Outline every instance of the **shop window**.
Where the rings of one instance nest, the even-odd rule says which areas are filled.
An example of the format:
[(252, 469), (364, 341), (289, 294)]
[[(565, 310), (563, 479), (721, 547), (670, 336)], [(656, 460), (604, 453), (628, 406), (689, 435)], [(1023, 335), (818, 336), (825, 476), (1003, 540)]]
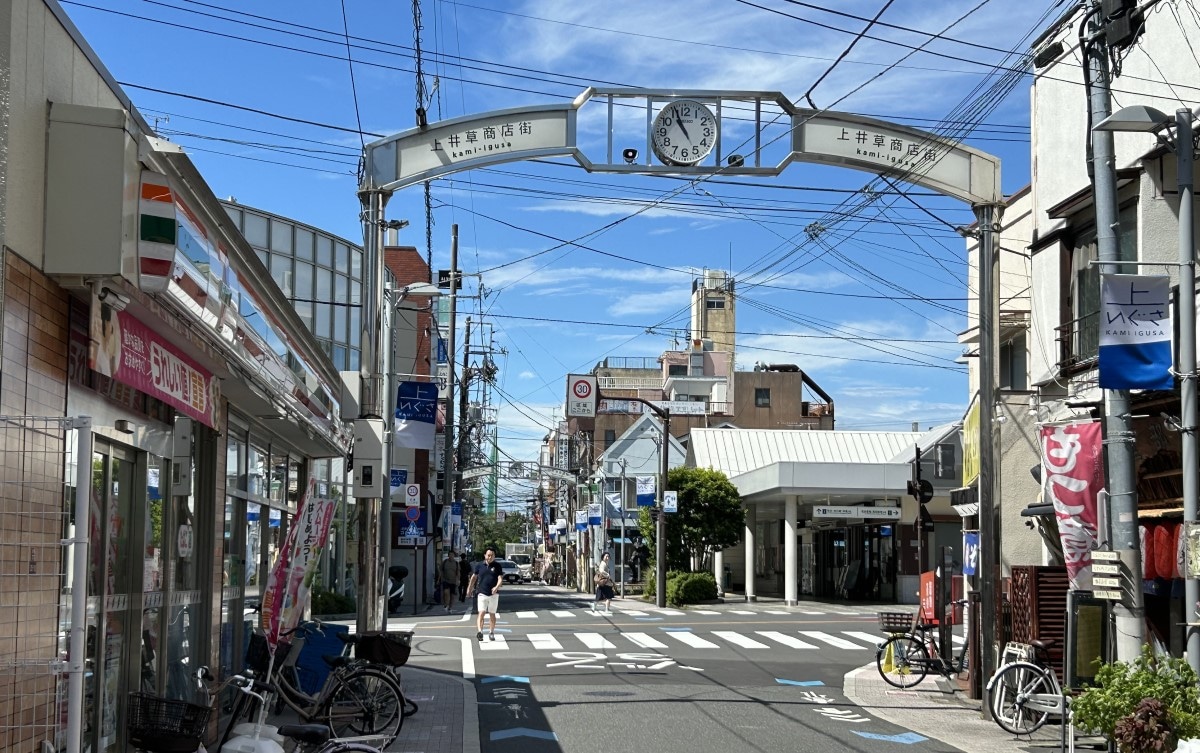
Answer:
[(771, 407), (771, 399), (770, 388), (755, 388), (755, 407)]

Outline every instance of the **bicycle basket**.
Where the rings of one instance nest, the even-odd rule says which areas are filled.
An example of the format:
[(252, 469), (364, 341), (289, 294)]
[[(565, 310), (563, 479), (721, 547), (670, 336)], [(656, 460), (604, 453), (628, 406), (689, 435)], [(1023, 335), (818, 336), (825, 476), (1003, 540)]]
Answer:
[[(259, 674), (263, 674), (267, 671), (270, 655), (266, 635), (259, 630), (255, 630), (251, 635), (247, 645), (245, 661), (245, 667)], [(291, 647), (290, 643), (281, 642), (276, 646), (275, 659), (275, 667), (280, 666), (286, 659)]]
[(911, 631), (913, 623), (914, 614), (909, 612), (878, 612), (879, 628), (886, 633), (906, 633)]
[(197, 749), (205, 734), (211, 711), (209, 707), (178, 700), (172, 700), (134, 691), (129, 696), (127, 729), (131, 746), (155, 753), (193, 753)]
[(371, 663), (395, 666), (402, 666), (407, 663), (411, 651), (412, 631), (374, 631), (360, 633), (356, 644), (355, 653), (357, 657)]

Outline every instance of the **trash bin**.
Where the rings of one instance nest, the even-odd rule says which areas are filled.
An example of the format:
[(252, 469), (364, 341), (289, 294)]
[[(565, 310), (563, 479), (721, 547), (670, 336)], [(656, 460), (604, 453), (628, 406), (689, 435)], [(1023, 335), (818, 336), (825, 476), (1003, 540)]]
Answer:
[(722, 591), (728, 591), (731, 585), (732, 573), (732, 567), (728, 564), (723, 564), (722, 585)]

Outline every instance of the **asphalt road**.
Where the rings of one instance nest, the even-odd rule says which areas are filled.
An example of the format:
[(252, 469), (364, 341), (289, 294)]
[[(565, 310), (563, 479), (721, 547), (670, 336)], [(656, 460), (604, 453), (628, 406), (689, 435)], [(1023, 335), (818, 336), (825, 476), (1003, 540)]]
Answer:
[(615, 602), (612, 616), (591, 614), (591, 597), (527, 584), (503, 588), (496, 640), (476, 641), (474, 615), (446, 615), (439, 606), (417, 617), (392, 618), (391, 627), (415, 629), (414, 653), (424, 666), (460, 673), (477, 683), (481, 742), (488, 753), (554, 753), (598, 750), (679, 753), (765, 751), (917, 751), (933, 753), (958, 750), (861, 712), (842, 695), (843, 677), (848, 671), (873, 662), (878, 634), (874, 607), (809, 604), (794, 608), (768, 604), (700, 606), (684, 610), (660, 609), (632, 599)]

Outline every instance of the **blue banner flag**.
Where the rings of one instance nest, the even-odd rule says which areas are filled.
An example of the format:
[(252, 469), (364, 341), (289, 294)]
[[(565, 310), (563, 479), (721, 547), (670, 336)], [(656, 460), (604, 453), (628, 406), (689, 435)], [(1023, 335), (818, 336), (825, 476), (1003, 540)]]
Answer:
[(656, 487), (656, 478), (653, 476), (640, 476), (636, 478), (636, 501), (638, 507), (653, 506), (655, 503)]
[(1101, 276), (1102, 299), (1099, 327), (1099, 387), (1106, 389), (1174, 389), (1171, 343), (1172, 331), (1169, 313), (1169, 277), (1111, 274)]
[(427, 382), (403, 381), (398, 386), (395, 414), (394, 446), (407, 448), (431, 450), (434, 444), (438, 389), (436, 384)]

